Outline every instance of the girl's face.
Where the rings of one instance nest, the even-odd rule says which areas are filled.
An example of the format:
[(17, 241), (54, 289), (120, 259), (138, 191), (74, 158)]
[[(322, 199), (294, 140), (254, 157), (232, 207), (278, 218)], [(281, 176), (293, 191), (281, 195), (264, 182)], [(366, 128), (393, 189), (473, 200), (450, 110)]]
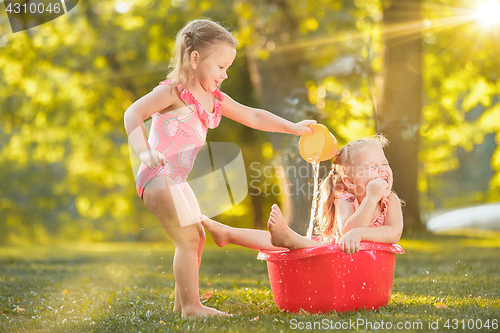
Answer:
[(382, 148), (376, 145), (359, 148), (353, 167), (349, 167), (349, 171), (345, 182), (347, 186), (355, 196), (364, 197), (366, 194), (366, 187), (370, 181), (376, 178), (381, 178), (389, 184), (389, 188), (384, 192), (383, 197), (389, 197), (393, 183), (393, 174)]
[(191, 61), (192, 71), (195, 82), (197, 81), (206, 92), (213, 92), (227, 77), (227, 70), (234, 61), (236, 54), (236, 49), (231, 45), (224, 43), (219, 43), (219, 44), (207, 50), (201, 55), (197, 51), (191, 52)]

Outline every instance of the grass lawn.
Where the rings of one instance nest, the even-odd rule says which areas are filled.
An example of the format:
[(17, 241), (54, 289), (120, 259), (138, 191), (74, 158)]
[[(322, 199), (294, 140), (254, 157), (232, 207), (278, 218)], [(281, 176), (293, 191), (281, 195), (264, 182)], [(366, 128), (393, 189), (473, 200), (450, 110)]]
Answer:
[(500, 331), (500, 236), (490, 233), (473, 237), (424, 235), (411, 239), (402, 239), (399, 244), (405, 248), (406, 254), (397, 256), (393, 293), (390, 304), (376, 311), (365, 311), (316, 315), (283, 313), (274, 304), (267, 274), (266, 263), (255, 259), (258, 252), (236, 247), (218, 248), (209, 241), (205, 249), (200, 275), (200, 294), (214, 292), (204, 304), (234, 314), (231, 318), (184, 319), (172, 312), (174, 295), (172, 267), (173, 247), (171, 243), (108, 243), (41, 246), (0, 246), (0, 332), (173, 332), (177, 331), (254, 332), (278, 332), (297, 331), (299, 327), (315, 324), (324, 331), (334, 331), (335, 325), (343, 325), (348, 328), (341, 331), (373, 331), (384, 331), (390, 322), (394, 331), (398, 322), (406, 326), (405, 332)]

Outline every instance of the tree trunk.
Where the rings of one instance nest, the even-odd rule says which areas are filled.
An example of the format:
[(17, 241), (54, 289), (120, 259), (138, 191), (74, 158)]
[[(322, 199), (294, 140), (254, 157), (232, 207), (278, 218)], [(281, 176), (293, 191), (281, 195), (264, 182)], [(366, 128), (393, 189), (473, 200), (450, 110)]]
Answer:
[[(300, 72), (300, 68), (303, 63), (303, 54), (301, 49), (287, 52), (270, 52), (267, 60), (261, 60), (255, 56), (252, 47), (247, 47), (247, 61), (249, 69), (250, 78), (261, 107), (292, 122), (303, 120), (299, 114), (285, 114), (285, 109), (290, 106), (286, 103), (287, 98), (299, 98), (298, 106), (309, 103), (307, 97), (303, 76)], [(290, 227), (297, 232), (305, 235), (309, 222), (312, 194), (309, 189), (313, 177), (310, 165), (299, 157), (283, 161), (278, 168), (283, 167), (288, 179), (280, 179), (280, 185), (283, 201), (281, 208)], [(259, 34), (269, 42), (279, 46), (283, 35), (293, 36), (298, 27), (294, 17), (290, 12), (286, 1), (277, 0), (273, 3), (280, 8), (285, 19), (274, 26), (278, 28), (273, 31)], [(270, 138), (274, 151), (282, 156), (286, 154), (283, 150), (296, 144), (296, 139), (290, 135), (271, 133)], [(298, 147), (296, 147), (296, 156), (298, 156)]]
[(378, 131), (386, 135), (390, 141), (390, 145), (384, 150), (394, 172), (394, 189), (400, 198), (406, 202), (403, 212), (404, 216), (404, 232), (409, 233), (425, 229), (420, 217), (419, 198), (419, 192), (417, 186), (419, 167), (418, 153), (419, 149), (419, 131), (423, 104), (422, 89), (422, 47), (421, 24), (421, 0), (395, 0), (389, 8), (384, 8), (383, 33), (384, 54), (383, 59), (383, 81), (379, 109), (377, 113), (378, 125)]
[[(287, 56), (277, 55), (275, 58), (272, 54), (267, 61), (258, 61), (258, 63), (262, 92), (260, 103), (263, 108), (291, 121), (296, 121), (296, 119), (290, 119), (290, 115), (284, 115), (284, 110), (287, 105), (285, 101), (287, 98), (291, 98), (294, 91), (303, 89), (303, 80), (298, 71), (301, 62), (287, 60)], [(283, 161), (282, 166), (289, 181), (281, 181), (280, 187), (283, 200), (282, 212), (286, 212), (285, 217), (292, 229), (301, 234), (305, 234), (308, 225), (310, 212), (311, 200), (309, 193), (309, 182), (313, 176), (311, 166), (300, 158), (294, 158), (287, 161)], [(284, 134), (272, 133), (270, 139), (274, 149), (279, 154), (284, 154), (283, 150), (295, 142), (294, 138)], [(304, 97), (301, 103), (307, 103)]]

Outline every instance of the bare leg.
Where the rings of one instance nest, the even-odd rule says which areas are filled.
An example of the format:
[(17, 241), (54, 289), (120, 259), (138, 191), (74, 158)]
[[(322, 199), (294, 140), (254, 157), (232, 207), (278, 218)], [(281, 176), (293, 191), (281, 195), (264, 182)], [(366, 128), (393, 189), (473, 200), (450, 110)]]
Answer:
[[(203, 227), (200, 223), (196, 223), (195, 225), (200, 236), (199, 240), (200, 240), (198, 248), (198, 271), (200, 267), (203, 249), (206, 241), (206, 236)], [(182, 313), (182, 310), (181, 301), (178, 289), (177, 284), (175, 284), (175, 293), (174, 306), (173, 311), (178, 313)]]
[(194, 224), (200, 237), (200, 240), (198, 248), (198, 265), (201, 265), (201, 261), (203, 249), (206, 241), (206, 235), (203, 226), (201, 225), (199, 216), (201, 215), (200, 208), (194, 193), (188, 183), (185, 183), (185, 186), (183, 190), (183, 193), (189, 206), (191, 210), (192, 216), (196, 223)]
[(223, 247), (229, 244), (233, 244), (252, 249), (259, 250), (285, 250), (287, 248), (272, 246), (269, 232), (262, 230), (239, 228), (233, 228), (207, 218), (206, 216), (202, 216), (201, 224), (210, 232), (214, 241), (219, 247)]
[(157, 219), (161, 225), (174, 242), (175, 250), (174, 260), (173, 264), (174, 276), (176, 283), (176, 296), (180, 298), (182, 316), (186, 317), (220, 315), (227, 315), (226, 313), (201, 305), (199, 298), (198, 280), (199, 258), (201, 237), (189, 205), (184, 195), (173, 181), (167, 177), (155, 177), (150, 182), (144, 192), (143, 198), (147, 208)]
[(275, 203), (272, 207), (272, 209), (268, 223), (269, 232), (271, 236), (271, 244), (278, 247), (283, 247), (287, 248), (291, 250), (319, 246), (323, 245), (325, 244), (312, 240), (300, 235), (294, 231), (287, 225), (285, 220), (278, 206)]
[[(185, 183), (183, 193), (191, 210), (193, 218), (200, 216), (200, 208), (194, 193), (188, 183)], [(200, 237), (199, 236), (198, 253), (198, 271), (200, 267), (203, 249), (206, 241), (206, 236), (205, 232), (201, 223), (194, 223), (196, 228)], [(182, 308), (180, 299), (179, 290), (176, 283), (175, 289), (174, 312), (182, 313)], [(195, 221), (199, 222), (199, 217)]]

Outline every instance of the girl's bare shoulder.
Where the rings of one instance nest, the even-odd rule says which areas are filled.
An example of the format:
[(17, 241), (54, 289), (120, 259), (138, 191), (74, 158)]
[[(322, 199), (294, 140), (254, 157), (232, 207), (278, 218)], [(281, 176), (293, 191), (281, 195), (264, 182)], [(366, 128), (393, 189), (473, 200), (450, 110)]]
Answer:
[(398, 197), (396, 193), (392, 192), (391, 193), (388, 197), (390, 204), (395, 204), (396, 202), (399, 206), (404, 205), (404, 202)]

